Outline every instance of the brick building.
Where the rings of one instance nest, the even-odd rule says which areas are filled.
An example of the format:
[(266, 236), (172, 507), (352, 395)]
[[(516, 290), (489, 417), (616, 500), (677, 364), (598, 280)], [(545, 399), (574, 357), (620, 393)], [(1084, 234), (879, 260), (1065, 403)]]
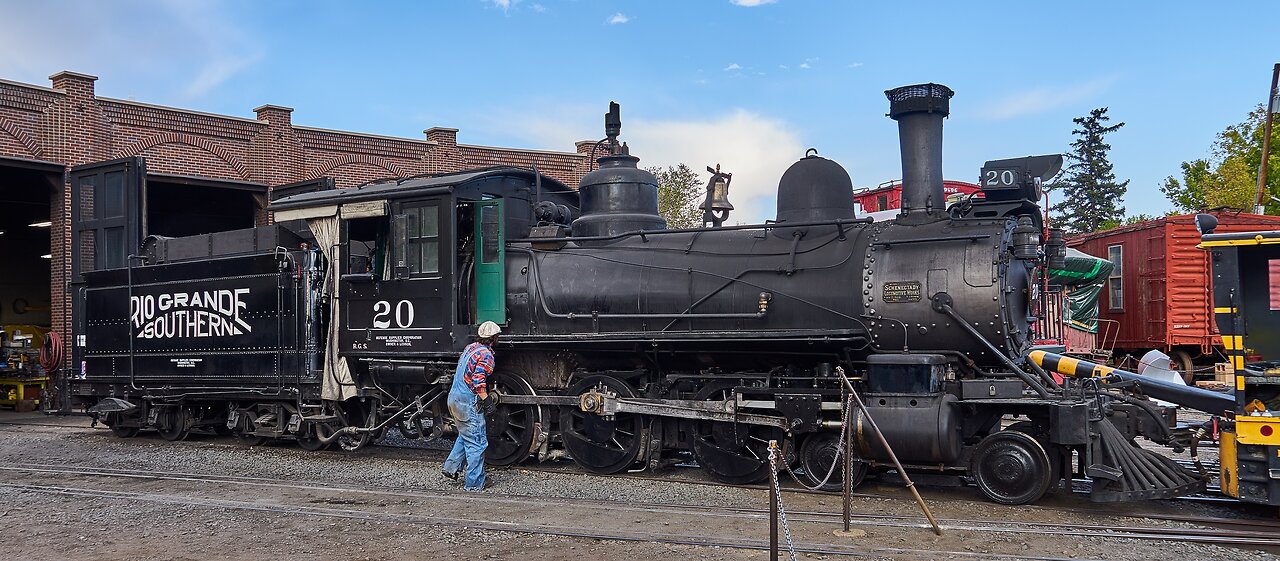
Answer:
[(445, 172), (501, 164), (531, 167), (573, 186), (587, 170), (593, 141), (578, 142), (574, 152), (527, 150), (457, 144), (457, 129), (436, 127), (425, 130), (423, 139), (399, 138), (294, 125), (291, 108), (267, 104), (254, 109), (255, 118), (220, 115), (96, 96), (94, 76), (65, 71), (50, 76), (51, 87), (0, 80), (0, 228), (0, 325), (33, 325), (65, 333), (69, 315), (67, 295), (72, 256), (69, 240), (73, 177), (94, 163), (140, 157), (146, 180), (145, 198), (147, 233), (173, 236), (188, 235), (250, 227), (268, 220), (265, 208), (272, 187), (329, 177), (341, 189), (376, 179)]

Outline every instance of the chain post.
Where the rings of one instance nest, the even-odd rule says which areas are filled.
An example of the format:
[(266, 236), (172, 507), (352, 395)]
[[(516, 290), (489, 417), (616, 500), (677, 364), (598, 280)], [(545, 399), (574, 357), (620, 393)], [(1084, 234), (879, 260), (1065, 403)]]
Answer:
[(772, 499), (771, 504), (771, 561), (777, 561), (777, 521), (780, 520), (789, 555), (790, 561), (797, 561), (794, 545), (787, 518), (785, 508), (782, 503), (780, 485), (778, 477), (779, 448), (776, 440), (771, 440), (769, 444), (770, 487)]
[[(777, 485), (771, 483), (769, 491), (770, 509), (770, 561), (778, 561), (779, 557), (778, 528), (778, 507), (780, 495)], [(777, 444), (776, 440), (770, 440), (769, 445), (769, 453), (768, 457), (770, 466), (771, 473), (776, 473), (777, 469), (777, 459), (775, 451)]]
[(846, 534), (850, 533), (851, 517), (851, 499), (853, 474), (852, 447), (853, 432), (850, 428), (851, 420), (852, 396), (848, 396), (845, 401), (845, 408), (843, 434), (844, 438), (842, 443), (844, 454), (843, 507), (843, 529)]

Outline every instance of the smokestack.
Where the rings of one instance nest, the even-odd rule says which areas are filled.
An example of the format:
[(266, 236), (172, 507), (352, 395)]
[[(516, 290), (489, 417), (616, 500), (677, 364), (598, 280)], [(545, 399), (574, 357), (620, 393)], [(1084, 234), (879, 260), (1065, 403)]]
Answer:
[(949, 87), (930, 83), (899, 87), (885, 92), (890, 102), (890, 117), (899, 123), (903, 190), (901, 200), (901, 216), (906, 219), (929, 220), (945, 218), (946, 207), (942, 171), (942, 154), (943, 120), (949, 113), (949, 99), (955, 94)]

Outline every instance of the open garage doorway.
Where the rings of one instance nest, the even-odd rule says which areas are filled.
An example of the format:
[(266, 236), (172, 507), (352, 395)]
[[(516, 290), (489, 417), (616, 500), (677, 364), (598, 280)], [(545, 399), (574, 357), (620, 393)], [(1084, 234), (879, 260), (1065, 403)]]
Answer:
[(54, 186), (61, 185), (63, 165), (52, 163), (0, 158), (0, 326), (8, 342), (0, 352), (6, 359), (0, 366), (0, 379), (25, 363), (20, 357), (17, 361), (7, 360), (21, 354), (20, 350), (38, 348), (43, 342), (44, 335), (52, 328), (51, 267), (52, 204), (55, 194), (62, 192)]

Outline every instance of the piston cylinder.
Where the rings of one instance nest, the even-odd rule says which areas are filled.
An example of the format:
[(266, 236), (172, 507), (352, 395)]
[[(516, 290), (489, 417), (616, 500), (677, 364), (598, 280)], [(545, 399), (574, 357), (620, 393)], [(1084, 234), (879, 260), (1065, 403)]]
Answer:
[(962, 448), (962, 419), (957, 397), (951, 394), (921, 395), (887, 394), (883, 395), (867, 394), (866, 399), (867, 412), (857, 410), (852, 417), (856, 432), (855, 437), (865, 459), (888, 460), (889, 456), (871, 432), (870, 424), (864, 417), (869, 414), (884, 433), (885, 438), (901, 461), (912, 463), (950, 463), (959, 458)]

